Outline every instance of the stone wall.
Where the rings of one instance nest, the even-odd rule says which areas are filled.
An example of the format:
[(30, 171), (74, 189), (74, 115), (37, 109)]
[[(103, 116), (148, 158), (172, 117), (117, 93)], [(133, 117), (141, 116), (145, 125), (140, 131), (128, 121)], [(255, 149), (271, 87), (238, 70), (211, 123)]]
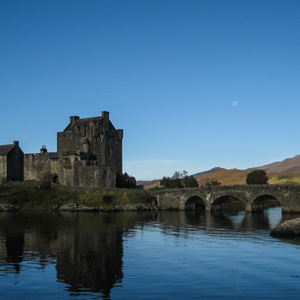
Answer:
[(24, 157), (24, 180), (35, 180), (39, 181), (45, 173), (49, 172), (52, 174), (60, 173), (61, 165), (61, 164), (58, 158), (57, 153), (39, 153), (35, 154), (25, 154)]
[(5, 181), (7, 178), (7, 160), (5, 155), (1, 156), (0, 157), (0, 180), (4, 179)]

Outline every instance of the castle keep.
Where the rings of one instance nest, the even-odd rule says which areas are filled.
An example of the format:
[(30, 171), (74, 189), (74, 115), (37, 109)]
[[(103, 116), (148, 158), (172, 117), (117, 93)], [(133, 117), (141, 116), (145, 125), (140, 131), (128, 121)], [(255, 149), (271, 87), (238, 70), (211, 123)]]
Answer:
[(42, 146), (40, 153), (24, 155), (24, 180), (40, 180), (46, 173), (51, 174), (52, 182), (64, 185), (92, 188), (115, 187), (117, 173), (122, 173), (122, 146), (123, 130), (115, 128), (109, 119), (109, 112), (103, 111), (101, 116), (81, 119), (77, 116), (71, 116), (69, 125), (61, 132), (57, 132), (57, 152), (47, 152), (46, 146)]

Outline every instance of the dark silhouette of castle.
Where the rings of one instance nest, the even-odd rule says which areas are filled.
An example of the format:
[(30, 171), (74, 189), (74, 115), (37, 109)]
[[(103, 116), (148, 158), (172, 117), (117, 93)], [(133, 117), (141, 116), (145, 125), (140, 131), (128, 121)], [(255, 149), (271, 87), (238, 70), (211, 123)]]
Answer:
[[(109, 112), (103, 111), (101, 116), (81, 119), (77, 116), (71, 116), (69, 125), (61, 132), (57, 132), (57, 152), (47, 152), (46, 146), (42, 146), (40, 153), (24, 155), (17, 142), (12, 145), (8, 145), (0, 146), (0, 174), (4, 179), (11, 180), (41, 180), (45, 174), (51, 175), (52, 182), (64, 185), (92, 188), (111, 187), (115, 187), (116, 183), (116, 175), (122, 172), (122, 146), (123, 130), (115, 128), (109, 119)], [(18, 155), (10, 157), (16, 174), (12, 177), (10, 171), (5, 167), (3, 162), (8, 161), (6, 149), (17, 147), (14, 151)], [(1, 148), (3, 154), (1, 157)], [(20, 164), (24, 165), (20, 168)], [(16, 166), (19, 166), (18, 171)]]

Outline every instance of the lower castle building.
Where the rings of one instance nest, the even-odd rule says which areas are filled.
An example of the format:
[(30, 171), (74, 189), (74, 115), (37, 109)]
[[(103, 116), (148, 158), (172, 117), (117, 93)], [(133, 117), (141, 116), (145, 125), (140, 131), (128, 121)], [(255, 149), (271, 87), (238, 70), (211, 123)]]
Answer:
[[(1, 156), (3, 161), (5, 160), (1, 154), (1, 149), (4, 154), (8, 146), (14, 146), (19, 143), (14, 142), (14, 145), (8, 145), (0, 146), (0, 177), (9, 180), (19, 180), (23, 175), (23, 180), (39, 180), (46, 174), (51, 174), (52, 182), (63, 185), (92, 188), (113, 188), (116, 184), (116, 174), (122, 173), (122, 148), (123, 130), (115, 128), (109, 119), (109, 112), (103, 111), (102, 116), (82, 119), (77, 116), (71, 116), (69, 125), (61, 132), (57, 132), (57, 152), (47, 152), (46, 146), (42, 146), (40, 153), (23, 155), (23, 162), (19, 157), (17, 164), (23, 163), (23, 173), (16, 179), (9, 176), (9, 171), (1, 170)], [(16, 151), (20, 155), (20, 151)]]

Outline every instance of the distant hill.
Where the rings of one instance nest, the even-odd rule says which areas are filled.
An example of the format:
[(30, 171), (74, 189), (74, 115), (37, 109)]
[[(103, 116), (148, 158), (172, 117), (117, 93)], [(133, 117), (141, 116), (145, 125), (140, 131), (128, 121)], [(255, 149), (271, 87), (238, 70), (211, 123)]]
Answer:
[(154, 186), (159, 186), (160, 184), (160, 178), (159, 180), (143, 181), (136, 181), (136, 184), (139, 185), (143, 185), (145, 187), (149, 187), (149, 185), (151, 189), (151, 186), (156, 187)]
[[(197, 180), (200, 186), (205, 184), (208, 180), (217, 180), (223, 185), (234, 185), (245, 184), (247, 175), (251, 170), (262, 169), (266, 171), (269, 179), (267, 183), (274, 184), (300, 184), (300, 155), (294, 156), (296, 157), (286, 159), (282, 161), (276, 162), (269, 164), (263, 166), (250, 168), (246, 170), (231, 169), (227, 169), (219, 167), (213, 168), (207, 171), (197, 173), (193, 175)], [(142, 185), (147, 189), (156, 187), (160, 185), (160, 180), (154, 180), (150, 181), (137, 181), (137, 184)]]
[[(195, 177), (200, 185), (205, 184), (209, 180), (218, 180), (222, 185), (226, 185), (245, 184), (247, 175), (251, 170), (257, 169), (261, 169), (265, 170), (269, 179), (267, 183), (274, 184), (300, 184), (300, 155), (294, 156), (296, 157), (286, 159), (282, 161), (276, 162), (258, 167), (251, 168), (246, 170), (230, 169), (232, 170), (223, 169), (213, 172), (205, 172)], [(213, 170), (219, 168), (214, 168)]]
[[(243, 170), (233, 169), (227, 170), (226, 169), (212, 173), (204, 174), (196, 177), (198, 182), (199, 186), (204, 185), (207, 181), (214, 180), (218, 181), (223, 185), (236, 185), (245, 184), (247, 175), (251, 170)], [(269, 179), (268, 182), (270, 184), (300, 184), (300, 174), (276, 173), (272, 173), (266, 172)]]
[(300, 155), (296, 155), (296, 156), (292, 158), (288, 158), (282, 161), (276, 162), (259, 167), (255, 168), (258, 169), (263, 169), (268, 173), (276, 173), (295, 174), (300, 174)]
[(191, 176), (195, 177), (209, 173), (215, 172), (218, 171), (225, 170), (224, 168), (216, 167), (215, 167), (211, 169), (210, 170), (201, 172), (191, 175)]
[(207, 173), (205, 173), (199, 176), (196, 176), (199, 186), (204, 185), (208, 181), (215, 180), (219, 181), (222, 185), (228, 185), (245, 184), (246, 182), (246, 178), (249, 171), (244, 170), (232, 169), (223, 169), (218, 171)]

